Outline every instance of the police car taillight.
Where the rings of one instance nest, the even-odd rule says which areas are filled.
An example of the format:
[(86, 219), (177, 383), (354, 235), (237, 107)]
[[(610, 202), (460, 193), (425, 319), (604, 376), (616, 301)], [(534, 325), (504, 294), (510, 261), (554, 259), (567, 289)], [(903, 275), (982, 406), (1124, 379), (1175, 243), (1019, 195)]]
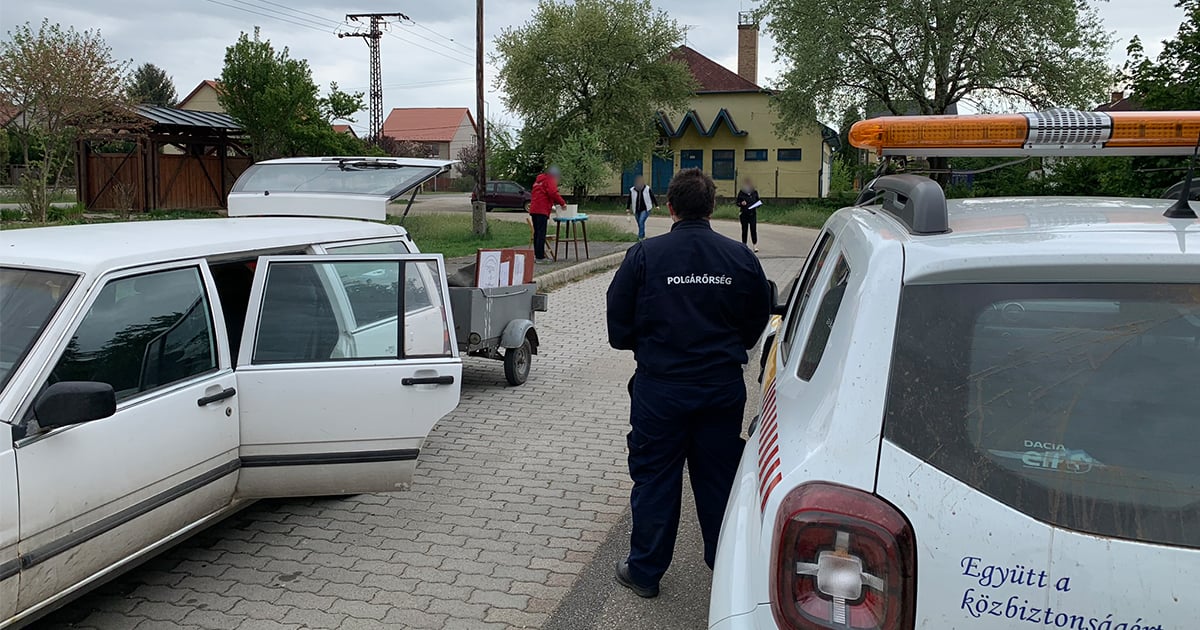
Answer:
[(907, 630), (914, 627), (916, 566), (914, 533), (906, 518), (891, 505), (871, 494), (830, 483), (809, 483), (796, 488), (783, 499), (775, 520), (771, 574), (771, 606), (777, 625), (787, 630), (847, 629), (858, 630)]

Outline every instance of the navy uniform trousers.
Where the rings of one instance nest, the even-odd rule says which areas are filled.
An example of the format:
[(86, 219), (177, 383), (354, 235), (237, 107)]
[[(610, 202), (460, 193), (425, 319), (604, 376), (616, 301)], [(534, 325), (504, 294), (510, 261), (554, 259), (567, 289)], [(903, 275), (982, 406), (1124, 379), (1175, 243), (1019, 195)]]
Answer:
[(745, 385), (741, 379), (724, 383), (699, 385), (667, 382), (639, 374), (630, 382), (631, 406), (631, 430), (628, 435), (629, 469), (634, 484), (631, 495), (633, 525), (629, 561), (631, 578), (641, 586), (657, 585), (670, 564), (675, 546), (681, 508), (683, 472), (685, 461), (689, 472), (704, 542), (705, 561), (711, 569), (714, 563), (720, 527), (744, 446), (741, 431), (746, 399)]

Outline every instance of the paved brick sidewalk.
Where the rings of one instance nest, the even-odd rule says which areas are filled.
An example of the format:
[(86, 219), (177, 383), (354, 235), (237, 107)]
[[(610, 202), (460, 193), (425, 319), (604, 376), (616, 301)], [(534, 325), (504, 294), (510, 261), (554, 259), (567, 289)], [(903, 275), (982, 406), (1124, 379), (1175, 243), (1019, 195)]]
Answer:
[(629, 483), (623, 468), (628, 401), (625, 385), (632, 370), (632, 357), (608, 348), (603, 330), (604, 296), (611, 271), (552, 293), (549, 311), (538, 318), (543, 353), (535, 357), (530, 381), (519, 389), (505, 386), (500, 362), (469, 360), (461, 406), (436, 427), (421, 454), (411, 492), (338, 499), (272, 501), (257, 505), (47, 619), (43, 627), (150, 629), (167, 627), (226, 628), (479, 628), (540, 627), (625, 508)]
[[(633, 367), (631, 355), (608, 349), (604, 332), (604, 293), (612, 275), (612, 271), (555, 291), (538, 323), (544, 352), (535, 358), (530, 383), (516, 389), (505, 386), (500, 362), (468, 361), (461, 406), (434, 429), (422, 452), (412, 490), (406, 493), (262, 502), (47, 618), (39, 628), (154, 628), (252, 629), (297, 628), (538, 628), (545, 623), (626, 509), (629, 489), (625, 460), (628, 402), (625, 385)], [(782, 284), (795, 269), (795, 259), (763, 262), (769, 273)]]

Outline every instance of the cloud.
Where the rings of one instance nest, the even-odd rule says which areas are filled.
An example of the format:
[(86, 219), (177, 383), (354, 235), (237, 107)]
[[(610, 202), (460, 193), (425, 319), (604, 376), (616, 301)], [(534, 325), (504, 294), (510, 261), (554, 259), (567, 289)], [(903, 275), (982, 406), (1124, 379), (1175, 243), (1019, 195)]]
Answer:
[[(40, 0), (36, 2), (5, 0), (0, 16), (0, 30), (7, 31), (19, 23), (48, 20), (81, 28), (99, 28), (118, 58), (161, 65), (174, 77), (179, 94), (184, 95), (202, 80), (216, 77), (221, 70), (225, 48), (242, 32), (252, 32), (255, 25), (261, 26), (261, 36), (309, 61), (316, 81), (324, 86), (335, 80), (341, 87), (365, 90), (368, 83), (368, 52), (362, 40), (335, 37), (345, 14), (380, 10), (378, 1), (358, 0), (334, 4), (312, 0), (186, 0), (180, 3), (157, 0)], [(415, 106), (474, 106), (475, 1), (471, 0), (440, 0), (409, 4), (402, 10), (419, 25), (393, 25), (382, 42), (382, 65), (386, 107)], [(738, 4), (729, 0), (656, 0), (655, 5), (688, 27), (688, 44), (727, 66), (736, 68), (736, 29)], [(1112, 57), (1115, 65), (1124, 60), (1124, 48), (1131, 36), (1140, 35), (1152, 55), (1160, 49), (1158, 42), (1173, 35), (1182, 17), (1173, 0), (1112, 0), (1097, 4), (1102, 16), (1120, 38)], [(504, 28), (527, 22), (536, 6), (535, 0), (486, 0), (487, 51), (491, 51), (490, 40)], [(779, 74), (767, 35), (763, 34), (759, 77), (764, 83)], [(499, 114), (500, 95), (492, 92), (487, 97)], [(757, 6), (756, 2), (743, 0), (741, 8)], [(490, 91), (494, 69), (488, 69)]]

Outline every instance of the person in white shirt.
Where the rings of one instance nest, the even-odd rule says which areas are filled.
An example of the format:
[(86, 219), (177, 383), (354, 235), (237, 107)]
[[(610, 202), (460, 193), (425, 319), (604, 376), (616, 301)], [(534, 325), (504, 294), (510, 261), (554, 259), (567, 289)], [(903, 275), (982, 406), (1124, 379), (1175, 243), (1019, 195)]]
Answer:
[(638, 227), (638, 241), (645, 240), (645, 226), (650, 213), (657, 205), (656, 197), (650, 187), (646, 185), (644, 176), (638, 175), (635, 179), (634, 186), (630, 188), (627, 204), (627, 213), (632, 213), (636, 219)]

